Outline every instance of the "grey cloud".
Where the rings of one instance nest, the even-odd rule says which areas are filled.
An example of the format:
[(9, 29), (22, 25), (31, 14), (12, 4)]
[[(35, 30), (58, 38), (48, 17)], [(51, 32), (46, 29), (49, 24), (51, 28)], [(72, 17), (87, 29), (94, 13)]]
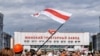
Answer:
[(95, 32), (99, 31), (97, 30), (98, 28), (98, 17), (100, 14), (100, 8), (99, 4), (100, 6), (100, 2), (99, 0), (93, 1), (95, 0), (74, 0), (76, 1), (70, 0), (40, 0), (42, 1), (38, 0), (31, 0), (33, 1), (25, 0), (5, 0), (7, 1), (0, 0), (0, 5), (3, 5), (0, 8), (0, 9), (4, 15), (5, 16), (4, 19), (4, 31), (13, 33), (15, 31), (20, 31), (22, 27), (23, 29), (23, 31), (46, 31), (51, 28), (52, 28), (56, 29), (60, 24), (52, 20), (47, 17), (42, 15), (37, 18), (29, 16), (32, 14), (36, 12), (40, 12), (41, 11), (45, 8), (48, 8), (49, 7), (61, 10), (68, 12), (71, 12), (73, 14), (70, 19), (70, 20), (65, 23), (65, 25), (58, 31), (71, 32), (79, 32), (84, 31)]

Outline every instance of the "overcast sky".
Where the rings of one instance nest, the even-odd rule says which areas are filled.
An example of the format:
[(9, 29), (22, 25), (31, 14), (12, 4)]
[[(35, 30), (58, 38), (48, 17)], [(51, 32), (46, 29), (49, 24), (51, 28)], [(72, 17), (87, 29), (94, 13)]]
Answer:
[(2, 14), (3, 12), (4, 16), (4, 32), (6, 32), (12, 35), (16, 31), (20, 31), (37, 32), (45, 32), (49, 30), (47, 29), (57, 29), (61, 24), (53, 20), (46, 16), (44, 16), (42, 15), (37, 18), (30, 16), (33, 14), (37, 12), (39, 12), (46, 8), (53, 8), (67, 12), (73, 13), (72, 14), (72, 15), (70, 19), (65, 23), (59, 31), (62, 32), (87, 32), (94, 33), (99, 32), (99, 24), (100, 8), (100, 0), (0, 0), (0, 10)]

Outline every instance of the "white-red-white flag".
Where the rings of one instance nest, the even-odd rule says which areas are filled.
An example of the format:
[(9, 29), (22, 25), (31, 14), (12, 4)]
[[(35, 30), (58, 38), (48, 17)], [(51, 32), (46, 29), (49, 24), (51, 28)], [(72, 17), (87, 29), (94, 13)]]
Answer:
[(69, 19), (72, 14), (67, 12), (62, 11), (55, 9), (51, 8), (47, 8), (45, 9), (39, 13), (34, 14), (35, 17), (36, 15), (36, 17), (40, 15), (41, 14), (43, 14), (47, 16), (56, 21), (60, 23), (64, 23)]

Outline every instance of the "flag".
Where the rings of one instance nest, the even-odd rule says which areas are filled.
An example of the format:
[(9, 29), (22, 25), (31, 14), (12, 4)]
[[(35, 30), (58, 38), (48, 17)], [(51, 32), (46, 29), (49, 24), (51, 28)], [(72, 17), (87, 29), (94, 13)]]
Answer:
[(34, 14), (35, 17), (36, 15), (36, 17), (40, 15), (41, 14), (45, 15), (56, 21), (60, 23), (64, 23), (69, 19), (72, 14), (70, 13), (59, 10), (51, 8), (47, 8), (45, 9), (39, 13)]
[(57, 30), (53, 29), (50, 29), (47, 31), (51, 34), (52, 34)]
[(37, 17), (41, 14), (40, 13), (36, 13), (31, 16), (33, 16)]

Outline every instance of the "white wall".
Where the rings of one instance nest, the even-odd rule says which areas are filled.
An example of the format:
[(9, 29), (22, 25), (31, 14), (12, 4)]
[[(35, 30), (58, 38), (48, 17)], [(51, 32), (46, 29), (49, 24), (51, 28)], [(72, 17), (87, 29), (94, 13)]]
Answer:
[[(85, 32), (85, 33), (60, 33), (60, 32), (58, 32), (53, 36), (54, 37), (53, 39), (51, 39), (49, 41), (51, 41), (51, 42), (47, 42), (45, 45), (89, 45), (89, 33), (88, 32)], [(48, 37), (50, 37), (51, 36), (51, 34), (47, 32), (16, 32), (14, 33), (14, 40), (15, 40), (15, 44), (20, 43), (24, 45), (42, 45), (48, 39)], [(69, 39), (71, 36), (72, 38), (75, 37), (74, 39)], [(80, 41), (81, 42), (75, 43), (75, 41)], [(62, 43), (61, 41), (67, 41)], [(31, 37), (27, 39), (26, 37), (27, 36), (27, 37)], [(72, 43), (69, 42), (69, 41), (72, 41)], [(60, 38), (56, 38), (56, 37), (60, 37)], [(58, 42), (54, 42), (54, 41), (58, 41)], [(78, 37), (78, 39), (75, 39), (76, 38)], [(27, 42), (27, 40), (30, 42)], [(33, 43), (32, 41), (34, 41)], [(40, 40), (41, 42), (39, 42)], [(37, 38), (38, 38), (38, 39)], [(55, 38), (56, 38), (56, 39)], [(26, 41), (26, 42), (25, 41)]]

